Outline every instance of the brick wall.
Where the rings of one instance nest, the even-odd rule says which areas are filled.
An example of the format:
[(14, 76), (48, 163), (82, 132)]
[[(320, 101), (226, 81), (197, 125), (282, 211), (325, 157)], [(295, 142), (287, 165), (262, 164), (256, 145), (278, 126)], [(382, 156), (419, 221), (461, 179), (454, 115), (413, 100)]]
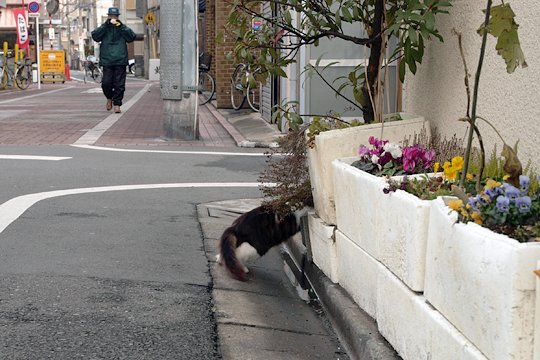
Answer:
[(227, 53), (232, 50), (234, 46), (234, 42), (231, 36), (229, 36), (225, 30), (225, 27), (227, 20), (230, 7), (224, 0), (212, 0), (215, 4), (215, 28), (214, 33), (223, 32), (223, 42), (214, 45), (215, 51), (214, 56), (216, 87), (217, 107), (220, 108), (231, 108), (230, 99), (230, 78), (234, 69), (232, 60), (229, 62), (226, 58)]

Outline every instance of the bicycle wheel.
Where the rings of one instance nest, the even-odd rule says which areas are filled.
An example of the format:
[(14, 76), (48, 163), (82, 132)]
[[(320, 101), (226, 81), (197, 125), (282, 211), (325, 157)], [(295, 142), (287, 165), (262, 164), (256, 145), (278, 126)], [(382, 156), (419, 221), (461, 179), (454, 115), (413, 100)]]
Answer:
[(15, 77), (15, 82), (17, 86), (18, 87), (22, 90), (24, 90), (28, 88), (30, 84), (31, 80), (31, 74), (28, 67), (26, 66), (21, 66), (17, 71)]
[(199, 74), (199, 86), (198, 93), (201, 99), (200, 105), (203, 105), (211, 101), (214, 95), (215, 91), (215, 82), (213, 78), (209, 73), (205, 71), (201, 71)]
[(102, 81), (102, 73), (101, 69), (97, 68), (94, 68), (92, 73), (92, 77), (96, 83), (101, 83)]
[(91, 79), (93, 79), (93, 71), (90, 69), (85, 69), (84, 74), (84, 83), (85, 83)]
[(262, 95), (261, 89), (262, 85), (259, 81), (255, 80), (255, 85), (248, 81), (247, 90), (247, 95), (246, 97), (249, 105), (253, 111), (259, 112), (260, 108), (260, 104)]
[(232, 107), (236, 110), (242, 108), (245, 102), (246, 98), (242, 81), (245, 76), (246, 66), (243, 64), (239, 64), (235, 69), (231, 78), (231, 90), (230, 88), (231, 103)]

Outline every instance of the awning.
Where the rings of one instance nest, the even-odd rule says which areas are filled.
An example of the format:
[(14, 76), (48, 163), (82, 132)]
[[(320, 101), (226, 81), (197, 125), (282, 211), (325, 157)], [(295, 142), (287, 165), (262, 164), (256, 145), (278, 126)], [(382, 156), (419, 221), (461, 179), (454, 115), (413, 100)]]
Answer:
[(1, 11), (0, 20), (0, 30), (12, 29), (16, 29), (16, 24), (15, 19), (12, 8), (11, 7), (9, 8), (2, 8), (0, 11)]

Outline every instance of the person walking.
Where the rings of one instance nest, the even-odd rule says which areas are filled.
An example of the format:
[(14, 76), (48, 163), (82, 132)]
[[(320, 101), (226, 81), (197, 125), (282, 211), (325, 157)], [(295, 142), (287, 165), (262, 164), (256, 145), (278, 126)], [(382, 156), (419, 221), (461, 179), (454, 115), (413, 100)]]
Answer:
[(128, 64), (128, 56), (127, 43), (134, 41), (136, 36), (132, 29), (123, 24), (119, 19), (120, 13), (118, 7), (112, 7), (108, 9), (108, 18), (105, 23), (100, 26), (91, 33), (93, 40), (100, 43), (100, 64), (103, 68), (102, 89), (104, 94), (107, 99), (106, 108), (109, 112), (114, 107), (114, 112), (119, 114), (125, 90), (126, 72), (126, 67)]

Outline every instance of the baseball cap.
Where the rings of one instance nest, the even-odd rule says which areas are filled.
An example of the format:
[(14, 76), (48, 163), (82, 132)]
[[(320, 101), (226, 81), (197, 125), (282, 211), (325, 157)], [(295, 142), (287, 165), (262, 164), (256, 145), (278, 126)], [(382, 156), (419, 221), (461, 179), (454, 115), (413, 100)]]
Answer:
[(118, 8), (116, 7), (110, 7), (108, 10), (108, 15), (120, 15), (120, 12)]

